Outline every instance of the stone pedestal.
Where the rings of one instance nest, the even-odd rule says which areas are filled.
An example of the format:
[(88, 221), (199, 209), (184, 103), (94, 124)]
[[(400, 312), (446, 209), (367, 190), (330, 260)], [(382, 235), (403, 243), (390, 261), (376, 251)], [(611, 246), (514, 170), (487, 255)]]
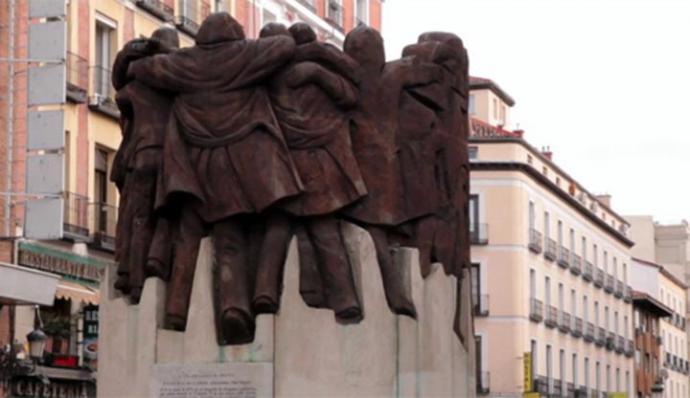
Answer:
[[(181, 332), (160, 329), (166, 285), (159, 279), (147, 279), (139, 306), (130, 305), (111, 289), (112, 273), (105, 282), (100, 324), (98, 397), (169, 396), (161, 386), (186, 391), (189, 398), (199, 394), (190, 380), (196, 380), (215, 396), (334, 397), (474, 397), (473, 340), (467, 342), (469, 353), (453, 332), (456, 297), (456, 278), (445, 275), (439, 263), (426, 280), (421, 279), (416, 249), (400, 249), (397, 254), (398, 264), (404, 268), (418, 313), (418, 321), (391, 313), (386, 303), (373, 243), (365, 230), (345, 224), (344, 231), (365, 313), (361, 324), (343, 325), (336, 323), (332, 311), (307, 308), (299, 294), (298, 255), (296, 242), (292, 241), (287, 260), (280, 314), (258, 316), (255, 342), (249, 345), (220, 347), (216, 343), (211, 294), (213, 253), (210, 239), (203, 240), (193, 287), (187, 331)], [(469, 306), (469, 278), (464, 278), (463, 300), (465, 336), (472, 336)]]

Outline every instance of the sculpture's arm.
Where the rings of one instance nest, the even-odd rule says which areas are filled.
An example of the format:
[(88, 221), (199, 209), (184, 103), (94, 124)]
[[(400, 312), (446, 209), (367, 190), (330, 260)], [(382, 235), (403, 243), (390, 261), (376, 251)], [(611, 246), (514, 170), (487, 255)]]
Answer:
[(443, 75), (443, 71), (441, 66), (431, 63), (418, 61), (413, 58), (407, 58), (399, 61), (397, 65), (391, 71), (393, 76), (399, 83), (401, 87), (406, 87), (420, 85), (424, 85), (440, 81)]
[(350, 107), (355, 105), (357, 100), (357, 91), (353, 83), (339, 75), (330, 71), (322, 66), (312, 62), (304, 62), (294, 66), (290, 71), (286, 77), (289, 86), (293, 88), (308, 84), (316, 84), (322, 89), (339, 105), (343, 107)]
[(192, 54), (186, 48), (172, 53), (164, 54), (158, 54), (134, 61), (129, 66), (127, 74), (129, 78), (135, 79), (151, 87), (166, 90), (172, 92), (182, 92), (193, 90), (197, 82), (194, 75), (190, 73), (190, 66), (196, 64)]
[(243, 54), (248, 58), (246, 65), (230, 86), (229, 88), (232, 89), (259, 83), (266, 79), (286, 64), (292, 60), (295, 52), (295, 42), (291, 37), (285, 36), (273, 36), (255, 40), (248, 43), (249, 48)]
[(329, 68), (340, 74), (346, 78), (356, 83), (359, 83), (358, 71), (358, 64), (349, 56), (335, 47), (331, 45), (318, 42), (313, 42), (299, 45), (295, 53), (294, 61), (299, 62), (310, 61), (326, 65)]
[(126, 43), (121, 51), (119, 51), (113, 64), (112, 77), (111, 76), (113, 87), (117, 90), (119, 90), (127, 84), (130, 80), (127, 75), (128, 68), (131, 62), (149, 55), (145, 51), (147, 40), (145, 39), (136, 39)]

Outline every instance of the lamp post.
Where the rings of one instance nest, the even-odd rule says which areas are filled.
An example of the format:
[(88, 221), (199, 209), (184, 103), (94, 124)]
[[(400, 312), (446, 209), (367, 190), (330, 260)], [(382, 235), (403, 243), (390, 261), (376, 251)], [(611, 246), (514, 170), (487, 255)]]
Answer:
[(34, 330), (29, 333), (26, 337), (29, 344), (29, 353), (32, 360), (39, 363), (41, 362), (43, 357), (46, 339), (46, 336), (42, 329), (43, 325), (40, 317), (40, 313), (39, 306), (35, 306)]

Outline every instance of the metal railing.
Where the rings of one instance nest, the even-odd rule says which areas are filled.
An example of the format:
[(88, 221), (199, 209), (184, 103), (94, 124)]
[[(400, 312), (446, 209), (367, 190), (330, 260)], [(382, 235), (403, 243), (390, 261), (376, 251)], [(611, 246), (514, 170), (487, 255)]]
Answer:
[(543, 303), (539, 300), (534, 298), (530, 298), (530, 319), (536, 322), (540, 322), (542, 321), (544, 316), (543, 313)]
[(484, 245), (488, 244), (488, 225), (480, 223), (470, 223), (470, 238), (471, 244), (478, 245)]
[(620, 299), (621, 298), (623, 297), (624, 289), (624, 284), (622, 281), (618, 280), (616, 280), (615, 283), (615, 289), (614, 296)]
[(632, 357), (634, 354), (635, 349), (634, 348), (634, 344), (633, 340), (629, 339), (628, 338), (625, 342), (625, 355), (628, 357)]
[(561, 267), (566, 268), (568, 268), (570, 264), (570, 251), (566, 248), (562, 246), (559, 247), (558, 263)]
[(79, 102), (83, 102), (86, 100), (86, 96), (88, 83), (82, 83), (82, 78), (88, 75), (88, 63), (86, 59), (72, 52), (67, 51), (65, 60), (66, 64), (66, 76), (67, 92), (68, 98), (75, 100)]
[(571, 322), (571, 318), (570, 314), (564, 311), (560, 311), (559, 316), (559, 324), (558, 326), (560, 331), (564, 333), (568, 333), (570, 330)]
[(606, 335), (606, 349), (610, 351), (614, 350), (616, 346), (616, 335), (612, 332), (608, 332)]
[(614, 289), (614, 278), (611, 274), (606, 274), (605, 276), (605, 280), (604, 291), (608, 293), (613, 293)]
[(489, 294), (485, 295), (481, 295), (473, 298), (478, 301), (473, 304), (474, 314), (477, 316), (489, 316)]
[(593, 271), (594, 267), (592, 263), (588, 261), (586, 261), (584, 265), (583, 274), (582, 272), (582, 277), (585, 281), (590, 282), (593, 280)]
[(632, 302), (632, 290), (630, 286), (629, 285), (625, 285), (624, 288), (623, 297), (624, 301), (629, 303)]
[(478, 371), (477, 384), (477, 394), (488, 394), (490, 391), (490, 372), (486, 371), (480, 371), (479, 373)]
[(617, 337), (616, 335), (616, 346), (615, 348), (617, 353), (622, 354), (625, 352), (626, 344), (625, 345), (626, 342), (623, 336), (618, 335)]
[(175, 26), (180, 30), (188, 34), (193, 37), (195, 37), (200, 27), (196, 20), (192, 16), (184, 15), (178, 15), (175, 19)]
[(111, 70), (105, 67), (96, 65), (90, 68), (92, 80), (92, 85), (91, 90), (92, 94), (89, 99), (89, 107), (94, 110), (96, 110), (113, 117), (118, 118), (119, 116), (119, 110), (115, 102), (115, 90), (111, 83)]
[(586, 322), (585, 328), (583, 336), (584, 341), (589, 342), (590, 342), (594, 341), (595, 337), (595, 327), (593, 323), (591, 322)]
[(544, 252), (544, 256), (547, 260), (551, 261), (555, 261), (557, 257), (557, 246), (556, 242), (552, 239), (550, 238), (546, 238), (546, 247)]
[(65, 237), (81, 240), (88, 240), (89, 236), (89, 197), (70, 192), (64, 192), (64, 210), (63, 229)]
[(600, 288), (603, 286), (604, 280), (604, 274), (603, 270), (597, 267), (595, 267), (594, 272), (594, 278), (593, 282), (594, 286)]
[(597, 327), (596, 332), (595, 338), (595, 342), (597, 346), (604, 346), (606, 343), (606, 332), (603, 327)]
[(167, 5), (164, 1), (160, 0), (136, 0), (136, 5), (147, 11), (153, 15), (165, 21), (171, 21), (173, 14), (173, 8)]
[(549, 327), (553, 328), (557, 326), (558, 326), (558, 317), (559, 319), (558, 311), (555, 306), (550, 305), (546, 305), (546, 314), (544, 322), (547, 327)]
[(571, 256), (570, 265), (570, 269), (571, 273), (575, 275), (579, 275), (581, 273), (582, 267), (581, 258), (579, 255), (572, 253)]
[(571, 332), (572, 336), (578, 338), (582, 336), (583, 330), (583, 321), (581, 318), (577, 317), (572, 317), (573, 321), (571, 327)]
[(117, 207), (105, 203), (95, 202), (91, 204), (94, 223), (93, 224), (93, 243), (104, 249), (114, 250), (115, 246), (115, 240), (118, 209)]
[(339, 30), (343, 30), (343, 7), (341, 3), (337, 0), (327, 0), (326, 15), (326, 20)]
[(537, 254), (541, 253), (543, 246), (542, 247), (543, 242), (541, 233), (535, 229), (531, 228), (529, 231), (529, 244), (528, 246), (531, 251)]

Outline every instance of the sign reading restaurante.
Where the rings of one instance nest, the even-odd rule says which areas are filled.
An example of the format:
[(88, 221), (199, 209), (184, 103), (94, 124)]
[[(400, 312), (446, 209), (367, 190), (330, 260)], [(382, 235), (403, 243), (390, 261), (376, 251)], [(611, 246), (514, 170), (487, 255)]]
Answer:
[(99, 261), (95, 259), (31, 243), (23, 242), (19, 244), (18, 259), (18, 263), (25, 266), (41, 270), (97, 282), (101, 281), (103, 277), (105, 269), (105, 261)]

